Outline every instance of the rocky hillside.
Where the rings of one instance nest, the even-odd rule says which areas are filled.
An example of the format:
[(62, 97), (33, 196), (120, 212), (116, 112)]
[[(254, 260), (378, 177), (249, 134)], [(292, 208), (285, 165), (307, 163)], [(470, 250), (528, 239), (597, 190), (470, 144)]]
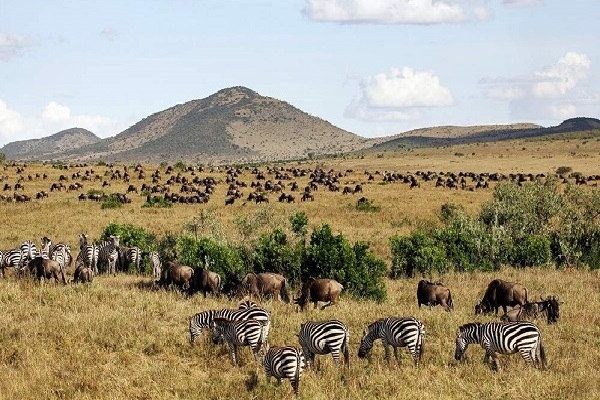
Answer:
[(232, 87), (220, 91), (204, 99), (190, 101), (150, 115), (114, 137), (67, 153), (64, 158), (83, 160), (99, 159), (125, 161), (150, 161), (154, 162), (184, 160), (203, 162), (251, 161), (303, 158), (311, 154), (320, 154), (344, 152), (360, 149), (371, 145), (368, 140), (334, 126), (328, 122), (308, 114), (283, 101), (263, 96), (245, 87)]
[(13, 142), (5, 145), (0, 151), (10, 158), (21, 159), (42, 159), (58, 157), (63, 153), (75, 150), (79, 148), (99, 142), (101, 139), (91, 132), (85, 129), (79, 128), (73, 128), (64, 130), (47, 137), (39, 139), (33, 139)]
[(437, 127), (421, 128), (408, 131), (395, 135), (391, 138), (419, 136), (421, 137), (444, 138), (452, 138), (473, 136), (485, 132), (493, 132), (519, 130), (540, 128), (540, 126), (532, 123), (514, 123), (516, 124), (496, 125), (457, 126), (441, 126)]

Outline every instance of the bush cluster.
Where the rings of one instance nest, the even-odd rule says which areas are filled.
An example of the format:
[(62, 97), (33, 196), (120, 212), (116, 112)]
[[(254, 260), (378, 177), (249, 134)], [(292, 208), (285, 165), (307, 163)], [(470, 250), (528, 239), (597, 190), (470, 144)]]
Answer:
[(473, 217), (466, 215), (460, 206), (449, 204), (442, 206), (440, 214), (441, 226), (414, 232), (407, 236), (395, 236), (390, 239), (392, 262), (390, 274), (394, 278), (407, 276), (411, 277), (416, 274), (429, 275), (449, 270), (460, 271), (493, 270), (503, 265), (523, 267), (555, 265), (584, 266), (591, 268), (600, 268), (600, 191), (596, 189), (585, 189), (569, 186), (562, 192), (554, 179), (543, 182), (534, 182), (521, 186), (511, 183), (502, 183), (497, 186), (492, 199), (483, 206), (479, 214)]

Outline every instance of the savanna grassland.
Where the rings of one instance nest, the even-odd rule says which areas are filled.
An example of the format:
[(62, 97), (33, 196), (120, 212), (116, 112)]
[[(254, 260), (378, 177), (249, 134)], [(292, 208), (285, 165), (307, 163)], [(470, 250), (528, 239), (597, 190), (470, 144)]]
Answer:
[[(418, 278), (387, 281), (388, 300), (381, 304), (344, 298), (338, 306), (296, 314), (292, 305), (265, 302), (273, 317), (270, 341), (272, 345), (297, 344), (296, 334), (302, 321), (335, 318), (345, 322), (350, 329), (351, 363), (349, 369), (336, 369), (328, 356), (321, 357), (322, 370), (306, 372), (300, 384), (300, 399), (364, 399), (419, 398), (423, 399), (504, 398), (559, 399), (600, 398), (600, 276), (597, 271), (545, 268), (516, 269), (507, 267), (493, 273), (450, 273), (442, 278), (453, 293), (455, 312), (417, 307), (415, 293)], [(238, 305), (224, 298), (185, 297), (179, 293), (155, 290), (151, 278), (131, 275), (98, 276), (90, 286), (39, 284), (10, 275), (0, 282), (0, 398), (13, 399), (47, 398), (82, 399), (178, 399), (289, 398), (293, 395), (289, 384), (266, 383), (260, 366), (253, 362), (248, 349), (242, 349), (243, 367), (233, 368), (227, 352), (203, 339), (191, 347), (187, 327), (188, 318), (197, 311)], [(382, 184), (380, 175), (370, 184), (364, 171), (447, 171), (548, 173), (563, 165), (587, 175), (600, 173), (600, 141), (594, 137), (569, 139), (504, 142), (437, 149), (422, 149), (286, 164), (290, 166), (333, 168), (337, 171), (353, 170), (340, 179), (340, 186), (363, 183), (364, 195), (381, 208), (378, 212), (364, 213), (354, 207), (358, 195), (346, 196), (319, 188), (312, 203), (279, 204), (273, 194), (269, 206), (259, 206), (239, 200), (232, 206), (224, 206), (226, 183), (219, 184), (207, 205), (175, 205), (171, 208), (141, 208), (145, 198), (132, 194), (133, 202), (118, 209), (101, 209), (99, 203), (77, 201), (78, 192), (51, 193), (48, 199), (24, 204), (0, 203), (0, 249), (13, 248), (26, 238), (38, 241), (45, 235), (76, 247), (78, 234), (84, 232), (96, 239), (110, 222), (137, 224), (159, 235), (179, 231), (203, 209), (210, 210), (218, 224), (215, 229), (231, 240), (240, 240), (234, 219), (264, 208), (271, 210), (271, 224), (285, 224), (289, 215), (298, 209), (307, 213), (311, 227), (325, 222), (353, 240), (369, 240), (376, 254), (389, 261), (389, 236), (408, 233), (422, 225), (436, 224), (441, 205), (448, 202), (459, 203), (472, 215), (492, 196), (492, 189), (470, 191), (435, 188), (432, 181), (412, 190), (402, 183)], [(488, 282), (495, 277), (521, 282), (528, 288), (531, 299), (553, 294), (564, 300), (558, 325), (551, 326), (539, 321), (550, 365), (543, 371), (527, 368), (520, 356), (501, 356), (502, 371), (496, 374), (483, 364), (483, 351), (477, 347), (469, 348), (467, 361), (457, 366), (453, 361), (456, 328), (465, 322), (493, 320), (493, 316), (474, 316), (472, 307), (480, 299)], [(370, 362), (355, 357), (363, 328), (376, 319), (391, 315), (414, 315), (426, 325), (425, 352), (421, 365), (416, 369), (405, 352), (401, 366), (384, 364), (381, 346), (377, 344)], [(63, 171), (40, 165), (29, 165), (24, 174), (49, 173), (48, 181), (24, 181), (26, 194), (44, 190), (62, 174), (70, 176), (76, 169)], [(15, 167), (8, 167), (3, 173), (12, 185), (16, 182)], [(105, 192), (125, 192), (126, 184), (115, 182)], [(84, 191), (100, 188), (101, 182), (84, 182)], [(223, 171), (201, 172), (223, 180)], [(240, 178), (249, 183), (254, 177), (247, 171)], [(309, 178), (302, 178), (297, 180), (302, 189)], [(107, 167), (93, 167), (102, 176)], [(131, 183), (140, 187), (141, 183), (134, 177)]]

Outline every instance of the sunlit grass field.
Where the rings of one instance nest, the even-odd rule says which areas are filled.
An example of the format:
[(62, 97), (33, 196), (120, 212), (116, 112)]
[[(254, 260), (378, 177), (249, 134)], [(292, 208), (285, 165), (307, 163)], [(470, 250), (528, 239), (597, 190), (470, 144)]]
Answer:
[[(416, 301), (417, 278), (387, 282), (388, 298), (383, 305), (344, 297), (339, 305), (322, 310), (297, 313), (292, 305), (265, 302), (273, 317), (270, 341), (272, 345), (297, 344), (296, 334), (302, 321), (336, 318), (346, 323), (350, 328), (351, 364), (348, 369), (334, 367), (329, 356), (321, 357), (321, 370), (305, 372), (300, 385), (300, 399), (365, 399), (418, 398), (422, 399), (505, 398), (556, 399), (600, 398), (600, 275), (596, 272), (532, 268), (520, 271), (508, 267), (495, 273), (450, 274), (441, 278), (451, 290), (456, 308), (451, 314), (439, 309), (418, 309)], [(177, 399), (292, 398), (292, 391), (288, 382), (278, 387), (273, 379), (268, 385), (260, 365), (254, 362), (247, 348), (242, 351), (243, 367), (234, 368), (226, 351), (202, 339), (191, 347), (187, 327), (188, 318), (196, 312), (213, 308), (236, 307), (238, 303), (222, 298), (184, 297), (178, 293), (155, 290), (149, 277), (124, 276), (96, 278), (90, 286), (44, 284), (20, 281), (10, 274), (0, 284), (0, 399), (60, 398), (69, 399)], [(398, 233), (407, 233), (420, 226), (436, 223), (440, 206), (447, 202), (459, 203), (474, 215), (494, 190), (464, 191), (435, 188), (433, 181), (411, 190), (404, 183), (382, 184), (380, 175), (370, 184), (364, 171), (449, 171), (546, 173), (565, 165), (585, 174), (600, 174), (600, 143), (596, 138), (543, 141), (524, 141), (407, 151), (288, 164), (288, 166), (333, 168), (337, 171), (353, 170), (340, 179), (340, 186), (363, 183), (364, 195), (380, 207), (380, 212), (364, 213), (353, 208), (358, 196), (345, 196), (319, 189), (310, 203), (280, 204), (272, 194), (267, 209), (272, 210), (272, 225), (285, 224), (289, 215), (298, 209), (307, 212), (311, 227), (325, 222), (354, 240), (369, 240), (377, 255), (389, 261), (388, 237)], [(224, 206), (226, 183), (221, 183), (207, 205), (176, 205), (168, 209), (141, 208), (145, 198), (132, 194), (133, 203), (114, 210), (101, 210), (99, 203), (77, 201), (78, 192), (50, 193), (50, 198), (25, 204), (0, 203), (0, 249), (11, 249), (27, 238), (38, 242), (45, 235), (76, 247), (78, 233), (85, 232), (96, 239), (109, 222), (138, 224), (158, 234), (180, 231), (185, 223), (205, 209), (213, 211), (223, 235), (232, 240), (240, 240), (234, 218), (255, 213), (259, 206), (239, 200), (232, 206)], [(528, 288), (531, 299), (553, 294), (563, 299), (560, 322), (552, 327), (538, 320), (549, 360), (548, 370), (540, 371), (526, 367), (519, 355), (501, 356), (502, 372), (493, 372), (483, 364), (483, 350), (470, 347), (466, 363), (456, 366), (453, 360), (455, 331), (464, 322), (494, 320), (494, 316), (475, 317), (472, 306), (481, 298), (488, 282), (496, 277), (519, 282)], [(355, 357), (363, 328), (376, 319), (392, 315), (418, 317), (426, 327), (425, 352), (421, 365), (417, 369), (405, 352), (401, 366), (386, 365), (379, 342), (370, 362)], [(46, 166), (30, 165), (24, 175), (47, 171), (51, 179), (24, 183), (26, 194), (48, 189), (61, 173), (70, 176), (76, 169), (61, 171)], [(124, 192), (127, 184), (114, 182), (104, 192)], [(84, 182), (84, 191), (100, 188), (101, 182)], [(3, 172), (14, 185), (16, 175), (12, 166)], [(211, 175), (224, 180), (222, 171), (204, 172), (201, 176)], [(249, 183), (254, 177), (246, 171), (240, 179)], [(132, 183), (138, 187), (143, 183), (133, 176)], [(301, 189), (309, 178), (298, 179)], [(106, 167), (94, 167), (102, 176)], [(147, 177), (155, 167), (147, 166)]]

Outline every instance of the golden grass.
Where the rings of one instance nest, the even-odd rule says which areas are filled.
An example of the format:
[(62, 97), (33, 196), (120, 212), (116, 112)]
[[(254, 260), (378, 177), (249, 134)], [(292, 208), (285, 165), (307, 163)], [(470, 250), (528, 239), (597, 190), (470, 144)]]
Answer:
[[(596, 377), (600, 366), (600, 279), (599, 272), (507, 269), (497, 273), (451, 274), (442, 278), (454, 293), (455, 311), (417, 309), (415, 295), (417, 279), (387, 281), (389, 298), (385, 303), (359, 302), (344, 298), (339, 306), (297, 315), (291, 305), (265, 304), (273, 313), (272, 345), (297, 344), (295, 335), (302, 320), (337, 318), (347, 323), (351, 332), (352, 362), (347, 372), (334, 368), (329, 357), (322, 358), (323, 371), (306, 373), (301, 382), (300, 397), (308, 399), (467, 398), (600, 398), (600, 380)], [(0, 282), (0, 398), (171, 399), (290, 398), (292, 391), (287, 381), (280, 387), (266, 382), (262, 371), (245, 348), (242, 368), (234, 368), (225, 350), (202, 341), (193, 347), (188, 344), (187, 318), (200, 310), (237, 305), (224, 299), (184, 298), (177, 293), (152, 290), (148, 277), (99, 277), (89, 286), (40, 285), (10, 277)], [(300, 165), (355, 170), (341, 179), (341, 185), (364, 182), (364, 194), (382, 208), (378, 213), (362, 213), (352, 209), (357, 197), (318, 190), (315, 203), (278, 204), (272, 195), (270, 205), (275, 221), (284, 221), (294, 210), (306, 211), (312, 226), (326, 222), (353, 240), (370, 240), (377, 255), (389, 259), (388, 238), (395, 233), (404, 233), (435, 220), (440, 206), (449, 201), (462, 204), (472, 214), (491, 196), (492, 190), (469, 192), (433, 188), (433, 182), (413, 191), (401, 184), (366, 183), (365, 170), (394, 170), (400, 172), (421, 170), (452, 171), (548, 172), (564, 165), (586, 174), (597, 174), (600, 163), (600, 143), (596, 138), (546, 141), (524, 141), (389, 153), (358, 158), (317, 161)], [(25, 205), (0, 203), (0, 248), (8, 249), (29, 238), (38, 241), (44, 235), (76, 245), (77, 235), (83, 231), (96, 238), (109, 222), (138, 224), (158, 234), (181, 230), (184, 223), (203, 209), (212, 208), (227, 237), (236, 238), (234, 217), (254, 213), (258, 208), (255, 204), (224, 206), (225, 183), (219, 185), (208, 206), (175, 205), (172, 209), (142, 209), (143, 198), (133, 195), (134, 203), (117, 210), (101, 210), (99, 203), (78, 203), (76, 193), (51, 193), (49, 199)], [(525, 284), (532, 296), (557, 294), (565, 301), (558, 326), (549, 326), (539, 321), (550, 363), (547, 372), (527, 368), (519, 356), (500, 357), (504, 371), (495, 374), (482, 364), (483, 352), (478, 348), (469, 349), (467, 363), (457, 366), (452, 365), (456, 327), (470, 321), (492, 319), (473, 316), (473, 307), (489, 281), (497, 276)], [(424, 322), (427, 332), (423, 364), (416, 369), (406, 354), (401, 367), (389, 367), (383, 362), (381, 345), (377, 345), (371, 363), (357, 359), (356, 353), (362, 329), (376, 318), (391, 315), (413, 315)], [(61, 174), (72, 174), (33, 164), (26, 173), (49, 172), (51, 180), (25, 183), (28, 195), (46, 189)], [(126, 186), (120, 182), (105, 191), (124, 191)], [(14, 168), (6, 169), (10, 184), (15, 184)], [(100, 186), (84, 182), (86, 191)], [(245, 172), (241, 180), (249, 182), (253, 177)], [(222, 172), (210, 174), (223, 179)]]

